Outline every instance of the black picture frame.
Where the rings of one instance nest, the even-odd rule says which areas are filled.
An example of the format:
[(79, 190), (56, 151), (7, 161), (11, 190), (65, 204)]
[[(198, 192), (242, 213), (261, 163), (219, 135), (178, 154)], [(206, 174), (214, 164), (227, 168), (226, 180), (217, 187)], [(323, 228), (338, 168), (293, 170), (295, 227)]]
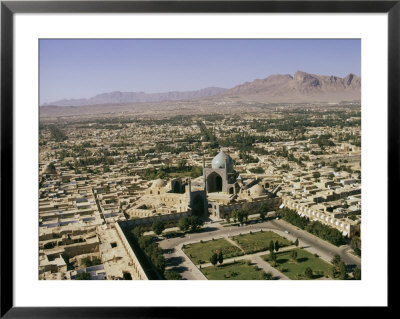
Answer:
[[(225, 12), (252, 13), (262, 12), (269, 13), (388, 13), (388, 19), (388, 173), (388, 196), (389, 212), (394, 210), (394, 201), (397, 196), (396, 185), (399, 179), (399, 160), (400, 128), (398, 124), (400, 99), (400, 1), (280, 1), (273, 1), (1, 1), (1, 249), (1, 313), (1, 317), (12, 318), (124, 318), (132, 317), (173, 318), (189, 315), (186, 307), (134, 307), (84, 307), (39, 307), (35, 308), (21, 307), (14, 307), (13, 298), (13, 247), (12, 243), (13, 231), (13, 166), (13, 23), (14, 13), (118, 13), (129, 12), (152, 13), (221, 13)], [(207, 315), (207, 312), (195, 310), (197, 314)], [(304, 309), (296, 314), (301, 315)]]

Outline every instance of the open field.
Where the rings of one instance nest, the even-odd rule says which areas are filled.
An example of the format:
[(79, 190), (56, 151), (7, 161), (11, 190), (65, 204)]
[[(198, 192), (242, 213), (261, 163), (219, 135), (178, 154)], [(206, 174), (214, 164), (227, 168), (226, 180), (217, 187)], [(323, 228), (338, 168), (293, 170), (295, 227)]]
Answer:
[[(277, 259), (275, 268), (282, 272), (284, 274), (291, 279), (298, 279), (303, 280), (308, 279), (305, 275), (305, 271), (307, 267), (311, 268), (313, 272), (313, 277), (310, 279), (316, 279), (320, 278), (324, 276), (329, 276), (330, 270), (332, 266), (326, 262), (303, 249), (295, 249), (297, 252), (297, 261), (295, 262), (291, 261), (291, 254), (293, 250), (288, 251), (276, 254)], [(260, 257), (269, 263), (273, 265), (269, 255), (264, 255)]]
[(213, 240), (201, 243), (190, 244), (185, 246), (183, 250), (187, 256), (191, 259), (194, 264), (200, 264), (210, 262), (210, 258), (212, 254), (220, 250), (222, 250), (223, 255), (225, 259), (237, 256), (243, 255), (243, 252), (238, 248), (232, 245), (224, 239), (219, 239), (217, 240)]
[(259, 280), (265, 279), (266, 273), (261, 269), (260, 269), (255, 265), (249, 265), (243, 260), (234, 263), (216, 266), (212, 266), (201, 269), (204, 275), (210, 280)]
[(291, 242), (285, 238), (271, 231), (263, 231), (249, 234), (236, 236), (232, 237), (233, 240), (237, 242), (240, 247), (244, 250), (246, 254), (249, 254), (269, 249), (269, 246), (271, 239), (274, 243), (278, 240), (280, 247), (290, 246)]

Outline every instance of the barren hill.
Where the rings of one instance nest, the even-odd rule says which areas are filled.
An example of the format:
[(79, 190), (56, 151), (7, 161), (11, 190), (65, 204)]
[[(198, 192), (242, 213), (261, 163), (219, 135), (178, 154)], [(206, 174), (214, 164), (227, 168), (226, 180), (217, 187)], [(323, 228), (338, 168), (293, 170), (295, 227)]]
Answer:
[(293, 76), (288, 74), (284, 75), (272, 75), (264, 79), (259, 79), (239, 85), (223, 93), (227, 96), (232, 95), (238, 96), (243, 99), (259, 100), (265, 102), (316, 102), (320, 101), (329, 102), (338, 102), (344, 100), (355, 100), (359, 101), (361, 98), (361, 78), (353, 74), (350, 74), (343, 78), (335, 76), (328, 76), (309, 74), (298, 70)]

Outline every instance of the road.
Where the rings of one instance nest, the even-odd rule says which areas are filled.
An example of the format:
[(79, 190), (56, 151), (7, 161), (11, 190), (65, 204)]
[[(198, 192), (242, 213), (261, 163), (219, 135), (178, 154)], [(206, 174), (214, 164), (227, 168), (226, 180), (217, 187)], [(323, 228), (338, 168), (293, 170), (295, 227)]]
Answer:
[(289, 234), (284, 233), (287, 238), (294, 241), (298, 238), (299, 240), (299, 245), (306, 248), (312, 253), (316, 253), (323, 259), (330, 262), (335, 254), (338, 254), (345, 263), (349, 265), (355, 265), (361, 268), (361, 259), (346, 252), (351, 248), (347, 245), (345, 245), (338, 247), (311, 234), (305, 231), (300, 229), (293, 225), (282, 220), (274, 220), (270, 222), (274, 227), (289, 231)]
[(236, 235), (263, 230), (271, 230), (293, 241), (299, 238), (299, 246), (303, 247), (312, 253), (317, 254), (326, 261), (330, 262), (334, 255), (338, 254), (346, 264), (352, 265), (356, 265), (361, 268), (361, 261), (358, 257), (348, 254), (349, 247), (347, 245), (339, 247), (337, 247), (321, 239), (282, 220), (271, 220), (263, 222), (238, 227), (238, 226), (223, 227), (219, 224), (206, 224), (203, 228), (203, 232), (187, 234), (185, 236), (161, 240), (158, 245), (164, 250), (164, 255), (169, 263), (169, 268), (179, 271), (184, 279), (206, 279), (200, 271), (184, 253), (181, 249), (182, 245), (204, 241), (226, 237), (236, 236)]

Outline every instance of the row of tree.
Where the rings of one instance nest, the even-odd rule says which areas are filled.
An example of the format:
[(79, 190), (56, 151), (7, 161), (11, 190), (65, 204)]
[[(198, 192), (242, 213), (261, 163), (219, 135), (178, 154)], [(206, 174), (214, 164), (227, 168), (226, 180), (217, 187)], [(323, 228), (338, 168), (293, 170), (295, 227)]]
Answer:
[[(275, 243), (271, 240), (269, 244), (270, 259), (272, 263), (272, 266), (275, 266), (276, 264), (277, 258), (276, 253), (279, 251), (280, 245), (277, 239), (275, 242)], [(296, 253), (296, 258), (297, 256), (297, 251)]]
[(217, 263), (222, 264), (224, 259), (223, 256), (223, 254), (221, 250), (219, 250), (219, 251), (212, 254), (210, 258), (210, 260), (211, 264), (215, 266)]
[[(195, 215), (190, 215), (192, 216), (186, 216), (179, 219), (178, 224), (179, 229), (184, 232), (189, 231), (194, 232), (200, 229), (203, 224), (204, 224), (203, 220), (199, 217)], [(166, 228), (166, 227), (163, 221), (160, 220), (154, 221), (151, 228), (156, 235), (161, 235), (162, 233)], [(140, 230), (139, 229), (143, 232), (143, 228), (141, 227), (135, 227), (134, 231), (134, 233), (137, 228), (136, 232)], [(142, 235), (141, 234), (140, 232), (135, 234), (137, 237)]]
[(294, 225), (315, 235), (337, 246), (341, 245), (346, 243), (340, 231), (336, 229), (329, 226), (325, 225), (318, 221), (311, 222), (307, 217), (300, 217), (295, 210), (292, 210), (285, 207), (277, 211), (284, 220)]
[(305, 217), (299, 217), (301, 216), (297, 214), (297, 212), (286, 207), (277, 210), (277, 213), (286, 221), (304, 230), (307, 225), (308, 225), (309, 221), (309, 219)]
[(351, 127), (360, 125), (360, 121), (347, 121), (349, 115), (346, 114), (345, 118), (334, 118), (330, 117), (328, 118), (310, 119), (310, 114), (304, 115), (295, 114), (294, 116), (286, 115), (284, 120), (280, 119), (255, 120), (250, 124), (250, 128), (254, 129), (258, 132), (267, 132), (273, 129), (277, 129), (281, 131), (294, 132), (296, 129), (298, 134), (305, 134), (307, 127), (334, 127), (338, 126), (343, 127)]
[(194, 215), (190, 216), (182, 217), (178, 222), (178, 226), (180, 230), (185, 232), (189, 230), (192, 232), (199, 230), (204, 223), (202, 219), (200, 217)]
[(342, 234), (339, 230), (323, 224), (322, 223), (318, 221), (313, 221), (315, 222), (311, 222), (306, 226), (305, 230), (323, 239), (328, 241), (333, 244), (337, 246), (339, 246), (346, 243)]
[(353, 236), (351, 240), (350, 246), (358, 256), (361, 256), (361, 238), (358, 236)]
[[(331, 262), (333, 266), (331, 270), (331, 274), (332, 278), (336, 278), (342, 280), (350, 279), (348, 273), (347, 269), (346, 264), (342, 261), (340, 256), (336, 254), (331, 261)], [(355, 267), (353, 271), (352, 272), (354, 281), (355, 280), (361, 280), (361, 270), (359, 267)]]
[(170, 177), (174, 173), (188, 173), (184, 175), (186, 175), (192, 178), (194, 178), (198, 177), (202, 175), (202, 168), (199, 166), (184, 166), (186, 165), (181, 166), (180, 167), (178, 162), (178, 166), (163, 166), (158, 169), (156, 169), (150, 168), (145, 170), (140, 174), (144, 179), (149, 180), (153, 180), (161, 178), (162, 179)]
[(232, 218), (234, 222), (238, 222), (242, 224), (243, 222), (247, 222), (248, 220), (248, 216), (251, 214), (259, 214), (261, 220), (265, 220), (266, 214), (270, 209), (270, 207), (265, 203), (261, 203), (261, 204), (255, 207), (250, 206), (252, 205), (246, 204), (241, 207), (241, 208), (231, 211), (233, 212), (229, 215), (227, 214), (225, 218), (228, 223), (230, 223)]

